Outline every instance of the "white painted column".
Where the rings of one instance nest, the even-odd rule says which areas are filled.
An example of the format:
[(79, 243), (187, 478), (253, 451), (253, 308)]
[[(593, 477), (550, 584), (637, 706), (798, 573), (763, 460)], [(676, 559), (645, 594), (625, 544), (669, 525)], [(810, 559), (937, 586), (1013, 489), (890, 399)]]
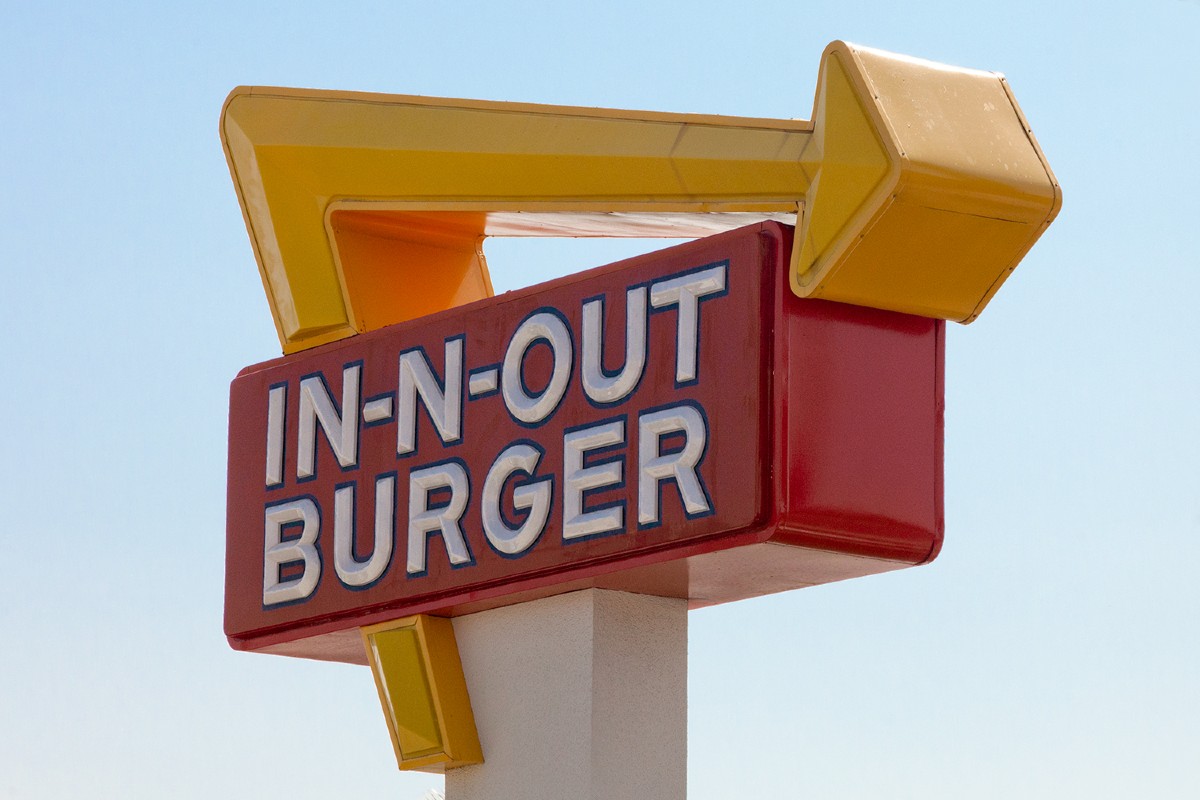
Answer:
[(446, 771), (446, 800), (684, 800), (686, 793), (687, 602), (682, 600), (598, 590), (588, 590), (455, 618), (454, 627), (485, 763)]

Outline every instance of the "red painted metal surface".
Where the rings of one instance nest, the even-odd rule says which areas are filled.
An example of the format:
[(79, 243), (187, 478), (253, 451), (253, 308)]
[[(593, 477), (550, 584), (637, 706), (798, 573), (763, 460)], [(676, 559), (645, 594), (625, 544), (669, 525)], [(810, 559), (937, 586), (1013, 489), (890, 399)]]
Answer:
[[(231, 391), (225, 629), (234, 648), (361, 662), (356, 627), (414, 613), (460, 614), (591, 586), (687, 598), (697, 607), (928, 562), (942, 542), (943, 322), (795, 297), (786, 288), (792, 230), (765, 223), (584, 273), (248, 368), (234, 380)], [(584, 304), (603, 297), (603, 366), (610, 383), (626, 363), (627, 296), (647, 298), (645, 367), (634, 389), (589, 399), (583, 386)], [(461, 347), (461, 429), (438, 425), (428, 406), (444, 407), (401, 390), (401, 353), (411, 370), (418, 351), (440, 390), (454, 394), (446, 369)], [(540, 481), (551, 486), (545, 522), (507, 553), (484, 533), (485, 509), (494, 505), (511, 531), (537, 511), (513, 505), (514, 490)], [(341, 569), (368, 566), (375, 542), (376, 484), (391, 482), (391, 559), (366, 586), (343, 581)], [(453, 536), (409, 526), (412, 513), (456, 505), (456, 491), (467, 499), (457, 523), (470, 558), (452, 558)], [(513, 445), (538, 454), (532, 473), (516, 471), (488, 498), (488, 477)], [(562, 401), (530, 413), (509, 407), (557, 390), (552, 371), (571, 351)], [(314, 475), (305, 475), (300, 401), (307, 385)], [(421, 488), (415, 478), (433, 470), (467, 476), (456, 488)], [(404, 413), (415, 420), (416, 448), (397, 445)], [(335, 513), (335, 494), (353, 485), (354, 503)], [(314, 410), (323, 394), (327, 402), (327, 433)], [(559, 319), (557, 360), (547, 330)], [(354, 542), (349, 556), (336, 554), (337, 538)], [(503, 367), (508, 348), (514, 369), (505, 384)], [(295, 543), (306, 536), (311, 548), (303, 559)], [(500, 387), (488, 386), (489, 368), (497, 367)], [(274, 429), (268, 421), (272, 396), (277, 402)], [(695, 332), (695, 376), (688, 349)], [(357, 381), (357, 404), (345, 400)]]

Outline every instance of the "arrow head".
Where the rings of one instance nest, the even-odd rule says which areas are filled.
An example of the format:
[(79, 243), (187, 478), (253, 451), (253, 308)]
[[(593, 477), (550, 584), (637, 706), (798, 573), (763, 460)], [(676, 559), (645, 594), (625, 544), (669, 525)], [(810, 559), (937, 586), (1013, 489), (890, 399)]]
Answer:
[(801, 297), (817, 297), (967, 322), (974, 319), (1061, 207), (1061, 191), (1002, 75), (952, 67), (834, 41), (823, 55), (813, 114), (814, 137), (800, 161), (812, 179), (805, 200), (790, 272), (793, 291)]

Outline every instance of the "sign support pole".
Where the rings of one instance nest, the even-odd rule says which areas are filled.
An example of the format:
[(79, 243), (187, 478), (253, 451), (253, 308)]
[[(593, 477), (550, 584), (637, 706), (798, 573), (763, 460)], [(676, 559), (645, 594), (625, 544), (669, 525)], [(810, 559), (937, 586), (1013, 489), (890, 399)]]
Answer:
[(525, 800), (570, 797), (606, 800), (651, 797), (661, 800), (681, 800), (686, 797), (687, 600), (591, 589), (454, 618), (454, 626), (485, 763), (446, 771), (446, 800)]

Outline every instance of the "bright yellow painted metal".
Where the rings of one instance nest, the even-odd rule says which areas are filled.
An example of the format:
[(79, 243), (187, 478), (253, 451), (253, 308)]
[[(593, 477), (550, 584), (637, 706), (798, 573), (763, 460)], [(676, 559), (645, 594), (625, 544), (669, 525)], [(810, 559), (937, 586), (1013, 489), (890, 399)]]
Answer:
[(362, 634), (400, 769), (438, 772), (483, 761), (452, 625), (449, 619), (420, 615), (362, 629)]
[(1054, 217), (1061, 206), (1061, 189), (1001, 74), (950, 67), (836, 42), (825, 51), (814, 109), (815, 137), (804, 157), (813, 177), (792, 262), (792, 288), (801, 297), (818, 297), (964, 322), (973, 321)]
[(221, 135), (284, 350), (291, 352), (491, 295), (481, 241), (488, 235), (613, 236), (700, 236), (771, 217), (799, 224), (791, 282), (796, 293), (965, 321), (972, 319), (1053, 217), (1062, 199), (1058, 186), (1000, 75), (947, 67), (835, 42), (823, 56), (813, 121), (742, 118), (272, 88), (235, 88), (222, 113)]

